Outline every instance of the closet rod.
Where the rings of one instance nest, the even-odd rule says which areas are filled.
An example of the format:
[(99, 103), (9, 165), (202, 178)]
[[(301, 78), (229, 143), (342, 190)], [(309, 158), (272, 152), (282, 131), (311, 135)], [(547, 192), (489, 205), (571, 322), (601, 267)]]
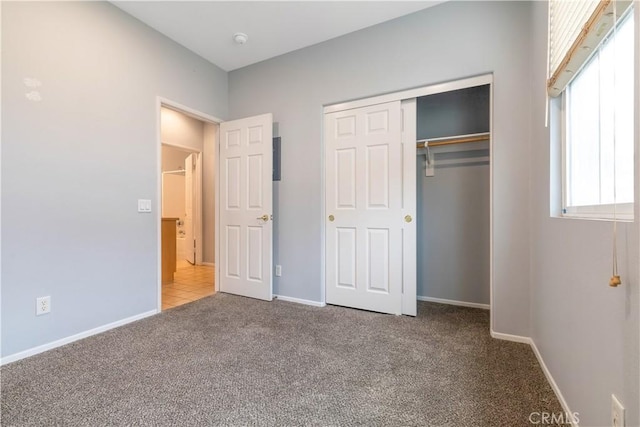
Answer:
[(447, 139), (440, 139), (430, 140), (426, 139), (417, 141), (417, 148), (425, 148), (428, 143), (428, 147), (432, 147), (465, 143), (469, 143), (486, 141), (490, 139), (490, 135), (488, 134), (477, 135), (464, 137), (454, 137)]

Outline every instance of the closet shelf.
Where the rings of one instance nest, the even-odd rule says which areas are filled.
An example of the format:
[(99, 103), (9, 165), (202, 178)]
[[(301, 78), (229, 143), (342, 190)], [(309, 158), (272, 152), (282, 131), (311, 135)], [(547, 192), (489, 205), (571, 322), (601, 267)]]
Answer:
[(417, 141), (417, 148), (428, 148), (434, 147), (448, 145), (479, 142), (486, 141), (490, 140), (490, 132), (482, 133), (437, 138), (425, 139)]

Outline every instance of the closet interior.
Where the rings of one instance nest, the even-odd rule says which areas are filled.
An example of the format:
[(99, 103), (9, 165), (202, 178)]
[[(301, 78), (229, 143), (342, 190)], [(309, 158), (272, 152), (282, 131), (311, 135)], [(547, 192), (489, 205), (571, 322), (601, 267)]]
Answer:
[(417, 299), (489, 308), (490, 301), (490, 116), (490, 104), (491, 87), (489, 84), (424, 96), (417, 98), (417, 216)]

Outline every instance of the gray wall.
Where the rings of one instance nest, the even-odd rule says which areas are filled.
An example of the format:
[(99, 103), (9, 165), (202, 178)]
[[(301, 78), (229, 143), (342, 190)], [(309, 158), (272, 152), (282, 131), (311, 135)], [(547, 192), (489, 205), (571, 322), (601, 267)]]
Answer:
[[(425, 177), (425, 155), (419, 155), (417, 161), (417, 203), (418, 211), (417, 233), (418, 237), (417, 246), (418, 257), (417, 268), (417, 292), (420, 296), (474, 303), (489, 304), (490, 293), (489, 278), (489, 234), (489, 212), (490, 202), (489, 179), (489, 163), (485, 160), (467, 164), (456, 163), (462, 160), (473, 160), (475, 155), (481, 155), (479, 159), (486, 159), (489, 154), (487, 150), (475, 150), (466, 152), (435, 154), (435, 176)], [(442, 164), (445, 159), (453, 163)]]
[(495, 283), (493, 309), (494, 329), (499, 332), (529, 336), (529, 232), (526, 222), (528, 217), (530, 92), (529, 31), (530, 4), (521, 2), (451, 2), (229, 73), (230, 117), (238, 118), (272, 111), (282, 139), (282, 180), (278, 185), (276, 227), (279, 231), (278, 246), (274, 261), (283, 266), (283, 275), (274, 281), (276, 294), (318, 301), (321, 297), (321, 270), (322, 242), (321, 225), (324, 220), (322, 209), (322, 105), (493, 72), (495, 77), (494, 94), (494, 201)]
[[(611, 274), (612, 222), (553, 218), (550, 213), (559, 193), (559, 146), (550, 142), (550, 129), (545, 127), (545, 78), (547, 19), (547, 3), (533, 2), (533, 38), (532, 55), (534, 67), (531, 88), (533, 106), (531, 120), (531, 169), (536, 171), (531, 178), (531, 259), (532, 337), (555, 380), (572, 410), (579, 412), (580, 426), (610, 426), (611, 394), (617, 395), (627, 410), (626, 426), (640, 426), (639, 406), (638, 313), (639, 234), (638, 221), (620, 226), (619, 251), (619, 266), (623, 284), (620, 288), (610, 288), (607, 283)], [(638, 158), (636, 154), (636, 218), (638, 218)], [(559, 117), (558, 103), (554, 102), (552, 130)], [(636, 29), (640, 27), (636, 15)], [(636, 137), (636, 153), (638, 149), (638, 138)]]
[[(156, 207), (159, 175), (156, 96), (161, 96), (217, 117), (227, 117), (227, 74), (109, 4), (94, 2), (2, 2), (2, 332), (2, 356), (9, 355), (157, 308), (158, 224)], [(24, 77), (40, 79), (42, 102), (27, 101)], [(52, 296), (51, 314), (35, 317), (35, 298), (47, 295)], [(137, 214), (137, 198), (153, 199), (153, 214)]]

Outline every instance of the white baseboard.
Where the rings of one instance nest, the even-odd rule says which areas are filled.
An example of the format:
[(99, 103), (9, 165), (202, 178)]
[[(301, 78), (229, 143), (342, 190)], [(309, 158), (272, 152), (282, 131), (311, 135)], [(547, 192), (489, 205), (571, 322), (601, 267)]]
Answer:
[(486, 304), (467, 302), (452, 300), (436, 298), (424, 296), (417, 296), (417, 301), (424, 301), (444, 304), (483, 309), (489, 310), (491, 305)]
[(521, 336), (494, 332), (493, 329), (490, 333), (491, 337), (497, 339), (515, 342), (528, 344), (531, 345), (532, 341), (530, 337)]
[(297, 303), (307, 305), (318, 307), (325, 307), (326, 305), (325, 303), (321, 302), (314, 301), (296, 298), (279, 295), (274, 295), (275, 298), (284, 301)]
[(0, 361), (0, 365), (4, 365), (10, 363), (62, 346), (87, 337), (98, 334), (153, 315), (159, 313), (158, 309), (146, 312), (127, 318), (101, 326), (64, 338), (26, 350), (4, 357)]
[[(547, 380), (552, 388), (562, 407), (566, 415), (567, 414), (573, 414), (553, 377), (547, 367), (533, 339), (529, 339), (531, 346), (538, 361), (544, 373)], [(578, 423), (574, 422), (573, 417), (568, 417), (571, 425), (575, 427), (579, 427)]]
[(211, 267), (215, 267), (215, 263), (206, 262), (202, 262), (198, 265), (210, 266)]

